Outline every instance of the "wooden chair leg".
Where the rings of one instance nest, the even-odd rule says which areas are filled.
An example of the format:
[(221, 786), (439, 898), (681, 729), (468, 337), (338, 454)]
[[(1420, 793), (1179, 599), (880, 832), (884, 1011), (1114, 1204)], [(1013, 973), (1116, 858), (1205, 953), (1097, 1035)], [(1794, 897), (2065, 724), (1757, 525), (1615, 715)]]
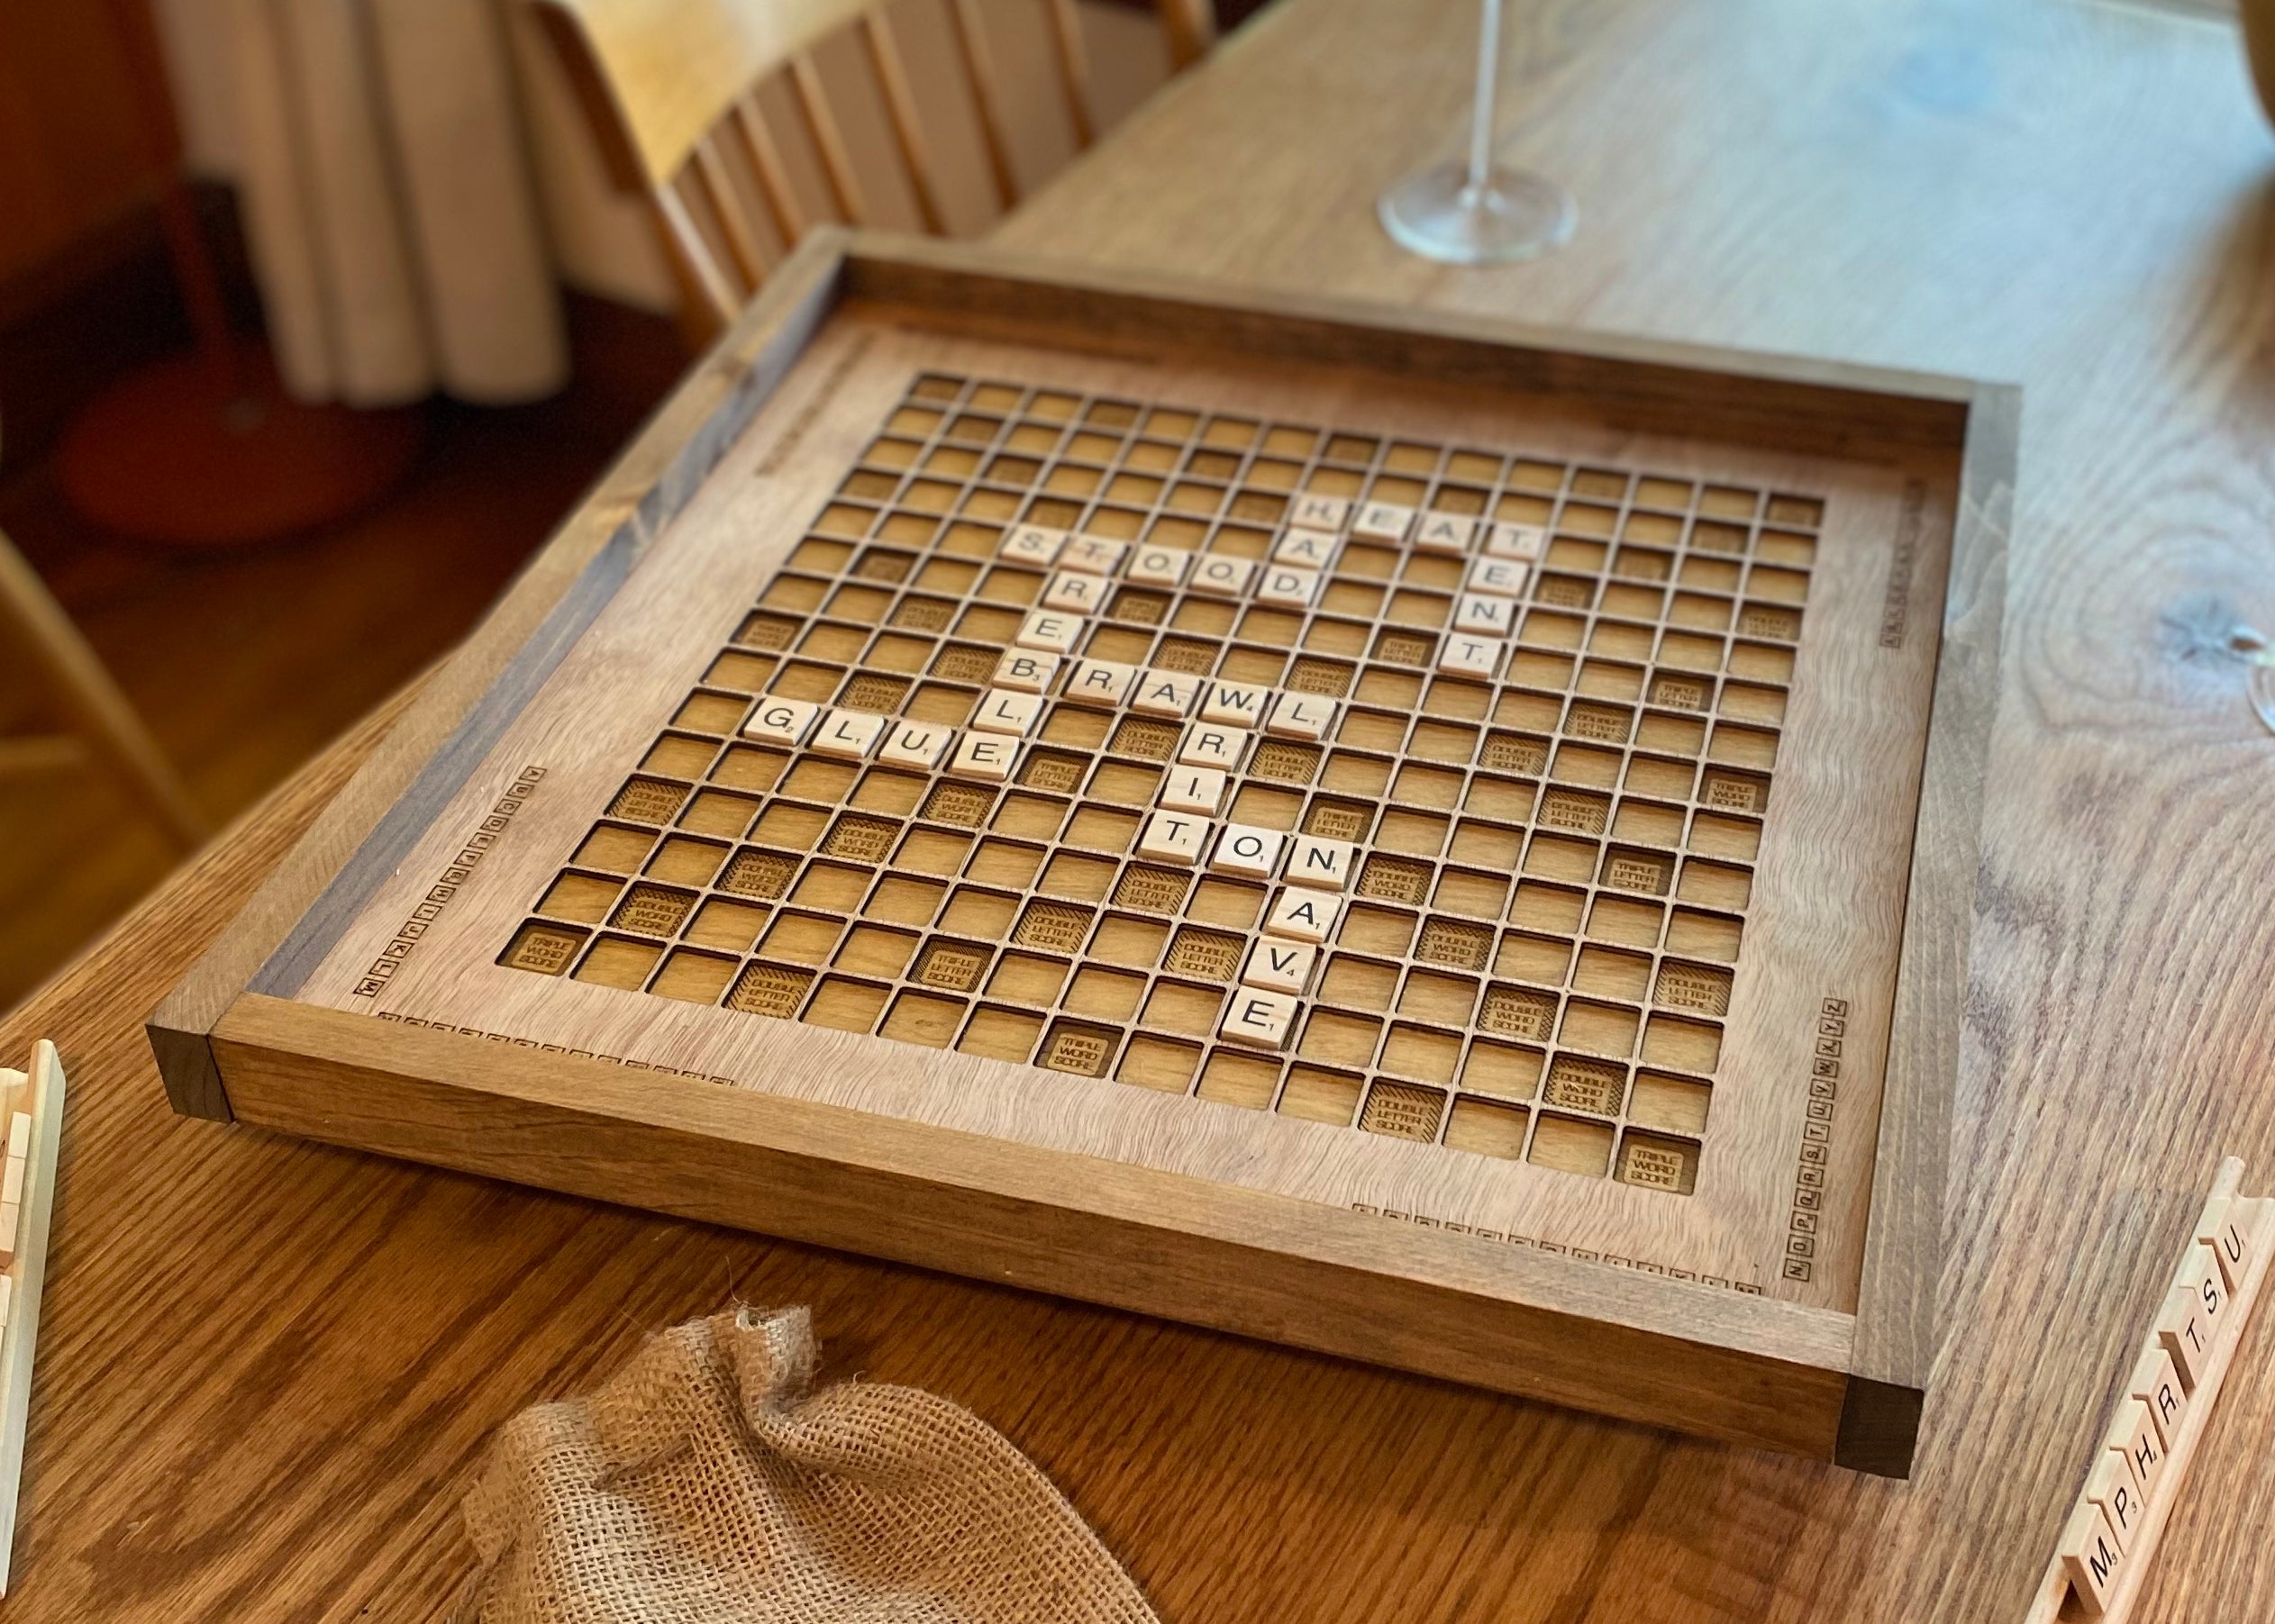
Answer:
[(211, 830), (170, 765), (102, 663), (35, 573), (5, 535), (0, 535), (0, 616), (19, 637), (32, 663), (43, 673), (73, 726), (94, 752), (157, 818), (185, 851), (197, 847)]

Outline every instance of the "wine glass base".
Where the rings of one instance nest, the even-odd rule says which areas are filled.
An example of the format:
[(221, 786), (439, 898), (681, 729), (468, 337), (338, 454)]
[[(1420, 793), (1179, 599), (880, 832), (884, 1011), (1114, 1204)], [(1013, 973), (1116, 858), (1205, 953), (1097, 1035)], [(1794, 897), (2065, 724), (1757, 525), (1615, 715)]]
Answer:
[(1401, 246), (1418, 255), (1452, 264), (1480, 265), (1518, 261), (1549, 252), (1570, 240), (1577, 222), (1577, 204), (1564, 187), (1528, 171), (1494, 168), (1480, 189), (1470, 189), (1466, 164), (1450, 161), (1414, 172), (1382, 194), (1377, 208), (1384, 231)]

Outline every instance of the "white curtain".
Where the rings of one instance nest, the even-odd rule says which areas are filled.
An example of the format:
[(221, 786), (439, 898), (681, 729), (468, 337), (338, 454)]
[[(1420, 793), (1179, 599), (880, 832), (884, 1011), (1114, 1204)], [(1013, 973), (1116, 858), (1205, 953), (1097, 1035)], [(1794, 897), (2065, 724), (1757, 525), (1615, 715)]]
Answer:
[(488, 0), (171, 0), (160, 8), (193, 161), (236, 181), (272, 340), (286, 385), (301, 398), (378, 406), (417, 399), (437, 390), (486, 404), (538, 398), (561, 386), (568, 363), (551, 252), (532, 170), (505, 19)]

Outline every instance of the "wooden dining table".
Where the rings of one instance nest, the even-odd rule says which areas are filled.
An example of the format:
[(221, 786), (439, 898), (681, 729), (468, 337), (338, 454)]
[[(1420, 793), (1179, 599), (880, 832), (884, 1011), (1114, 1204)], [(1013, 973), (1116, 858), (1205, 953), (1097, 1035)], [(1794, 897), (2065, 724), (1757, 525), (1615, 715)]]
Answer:
[[(1501, 154), (1563, 181), (1579, 199), (1579, 234), (1554, 257), (1502, 269), (1450, 270), (1403, 255), (1378, 230), (1372, 201), (1388, 181), (1460, 146), (1477, 22), (1471, 0), (1280, 0), (1006, 222), (1004, 243), (1097, 264), (2018, 382), (2025, 390), (2004, 657), (1951, 1155), (1943, 1345), (1910, 1482), (1869, 1478), (1082, 1305), (172, 1116), (144, 1041), (141, 1020), (374, 746), (389, 710), (335, 743), (0, 1026), (0, 1058), (46, 1035), (62, 1047), (71, 1087), (8, 1620), (389, 1619), (447, 1616), (474, 1563), (457, 1511), (493, 1428), (526, 1404), (587, 1390), (659, 1328), (736, 1302), (811, 1305), (830, 1372), (930, 1388), (970, 1406), (1051, 1474), (1171, 1621), (2019, 1619), (2218, 1157), (2243, 1156), (2247, 1192), (2275, 1187), (2275, 742), (2245, 701), (2252, 627), (2275, 628), (2275, 147), (2252, 101), (2233, 25), (2195, 9), (2063, 0), (1527, 0), (1514, 9)], [(2246, 1619), (2275, 1617), (2275, 1329), (2251, 1328), (2137, 1618)]]

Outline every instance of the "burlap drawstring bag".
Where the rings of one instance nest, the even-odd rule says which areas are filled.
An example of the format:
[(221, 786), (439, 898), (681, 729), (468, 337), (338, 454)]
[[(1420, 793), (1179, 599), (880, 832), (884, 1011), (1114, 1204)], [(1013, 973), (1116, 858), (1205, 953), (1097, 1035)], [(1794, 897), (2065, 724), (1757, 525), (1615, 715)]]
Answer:
[(735, 1310), (660, 1334), (591, 1397), (532, 1407), (504, 1425), (463, 1511), (482, 1563), (459, 1614), (471, 1624), (1143, 1624), (1160, 1623), (1134, 1584), (1051, 1483), (1003, 1437), (960, 1406), (915, 1389), (848, 1382), (808, 1393), (815, 1355), (807, 1311)]

